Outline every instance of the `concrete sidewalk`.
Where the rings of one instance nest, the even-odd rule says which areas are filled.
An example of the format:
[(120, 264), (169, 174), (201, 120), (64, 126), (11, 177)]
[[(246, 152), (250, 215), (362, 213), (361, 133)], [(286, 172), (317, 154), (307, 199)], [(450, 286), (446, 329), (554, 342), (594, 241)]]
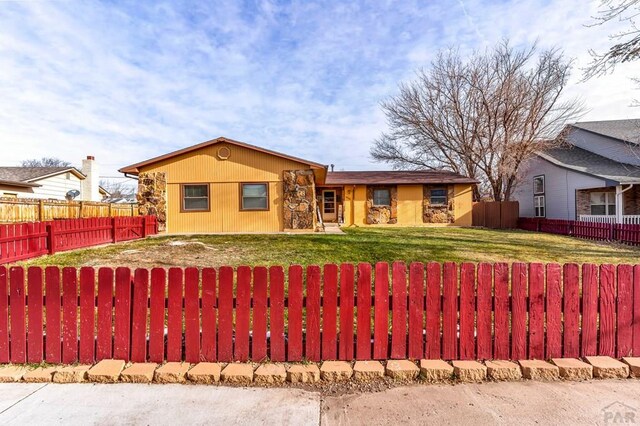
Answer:
[(242, 388), (188, 385), (88, 384), (0, 384), (0, 424), (40, 425), (45, 424), (85, 425), (89, 424), (174, 425), (179, 424), (272, 425), (333, 425), (454, 424), (458, 425), (473, 424), (590, 424), (632, 423), (640, 423), (640, 380), (595, 380), (584, 382), (537, 382), (533, 381), (451, 385), (416, 385), (391, 389), (383, 392), (321, 397), (320, 393), (291, 388)]
[(76, 425), (189, 425), (193, 424), (256, 425), (318, 425), (320, 413), (320, 393), (294, 389), (243, 388), (189, 385), (93, 384), (12, 384), (0, 384), (0, 425), (32, 425), (53, 424)]

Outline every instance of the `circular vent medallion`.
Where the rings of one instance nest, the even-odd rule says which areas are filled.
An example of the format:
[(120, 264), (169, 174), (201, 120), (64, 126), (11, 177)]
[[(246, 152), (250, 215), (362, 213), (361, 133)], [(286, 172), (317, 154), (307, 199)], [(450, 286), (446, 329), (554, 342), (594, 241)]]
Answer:
[(224, 160), (228, 159), (230, 156), (231, 152), (229, 148), (225, 146), (221, 147), (220, 147), (217, 152), (217, 155), (219, 159)]

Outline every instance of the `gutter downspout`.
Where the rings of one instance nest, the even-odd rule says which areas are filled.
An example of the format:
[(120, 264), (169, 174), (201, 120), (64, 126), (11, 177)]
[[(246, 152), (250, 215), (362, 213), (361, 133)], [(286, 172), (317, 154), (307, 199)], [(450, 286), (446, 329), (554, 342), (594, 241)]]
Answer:
[(621, 224), (623, 223), (624, 209), (624, 193), (635, 186), (632, 182), (626, 189), (622, 189), (622, 185), (616, 185), (616, 223)]

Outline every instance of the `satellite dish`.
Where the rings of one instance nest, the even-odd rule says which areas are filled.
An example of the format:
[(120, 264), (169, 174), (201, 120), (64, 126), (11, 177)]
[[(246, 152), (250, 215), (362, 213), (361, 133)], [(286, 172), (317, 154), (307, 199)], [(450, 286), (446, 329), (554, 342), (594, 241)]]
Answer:
[(70, 190), (66, 193), (65, 198), (68, 200), (72, 200), (79, 196), (80, 195), (80, 191), (76, 190)]

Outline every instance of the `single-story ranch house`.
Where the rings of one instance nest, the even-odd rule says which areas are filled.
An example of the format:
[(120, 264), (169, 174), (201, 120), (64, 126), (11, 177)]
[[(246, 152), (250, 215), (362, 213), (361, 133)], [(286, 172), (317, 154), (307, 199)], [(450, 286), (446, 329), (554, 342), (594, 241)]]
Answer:
[(373, 225), (384, 226), (472, 226), (472, 190), (475, 180), (448, 171), (348, 171), (332, 172), (324, 165), (222, 137), (134, 164), (119, 170), (126, 175), (138, 177), (138, 199), (142, 213), (156, 214), (169, 233), (226, 232), (274, 232), (292, 230), (311, 230), (322, 228), (323, 223), (334, 222), (359, 226)]

